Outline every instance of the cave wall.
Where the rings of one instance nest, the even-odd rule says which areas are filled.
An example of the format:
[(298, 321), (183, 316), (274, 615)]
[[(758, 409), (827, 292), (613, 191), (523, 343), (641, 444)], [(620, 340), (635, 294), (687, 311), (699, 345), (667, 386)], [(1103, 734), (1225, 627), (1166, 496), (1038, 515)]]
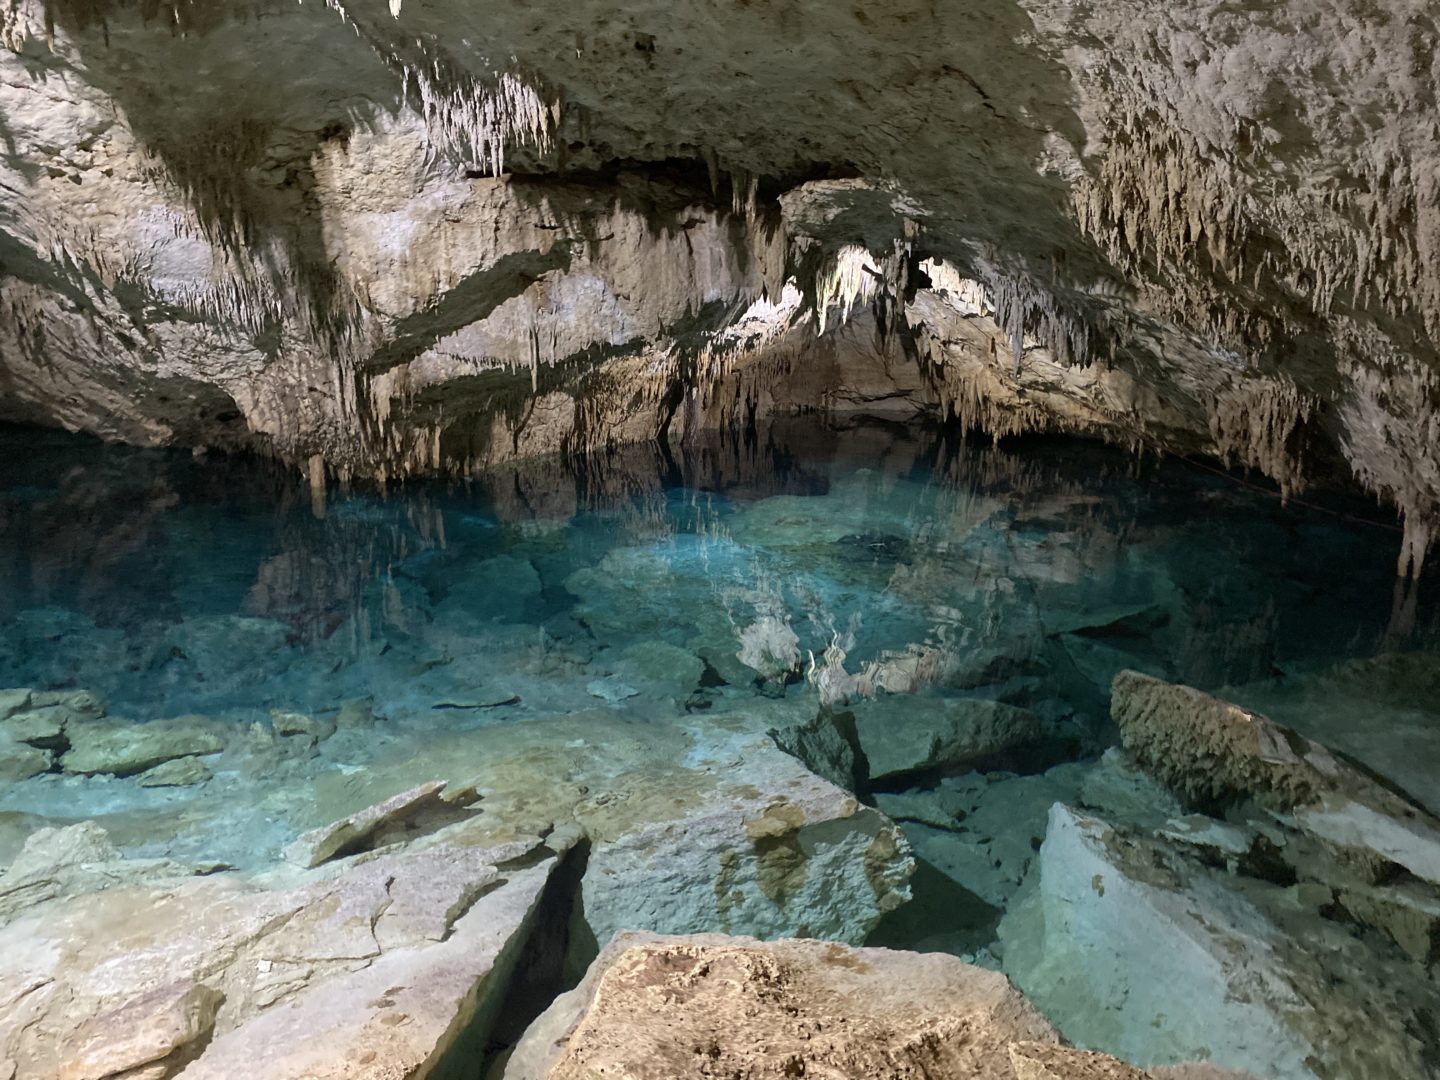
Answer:
[(1290, 492), (1333, 463), (1405, 516), (1404, 570), (1417, 571), (1439, 518), (1440, 129), (1435, 16), (1421, 0), (1272, 3), (901, 0), (883, 7), (815, 1), (682, 4), (635, 0), (499, 3), (447, 0), (0, 0), (0, 417), (60, 424), (131, 442), (256, 449), (352, 476), (479, 468), (520, 456), (632, 442), (803, 411), (954, 418), (991, 433), (1061, 429), (1258, 468)]

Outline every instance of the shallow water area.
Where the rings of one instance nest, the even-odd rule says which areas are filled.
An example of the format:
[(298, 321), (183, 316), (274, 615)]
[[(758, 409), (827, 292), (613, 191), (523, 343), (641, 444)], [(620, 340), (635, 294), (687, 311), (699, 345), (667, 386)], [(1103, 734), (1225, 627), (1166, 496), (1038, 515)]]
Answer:
[[(96, 820), (126, 854), (263, 870), (295, 836), (434, 778), (475, 785), (494, 829), (541, 829), (574, 816), (598, 843), (691, 812), (708, 798), (693, 779), (702, 773), (730, 794), (796, 783), (772, 751), (777, 746), (899, 823), (918, 860), (910, 904), (812, 924), (719, 903), (729, 933), (868, 933), (871, 943), (951, 952), (1003, 969), (1029, 948), (1022, 904), (1035, 902), (1037, 856), (1059, 802), (1164, 834), (1191, 812), (1119, 758), (1108, 693), (1115, 674), (1130, 668), (1221, 695), (1342, 752), (1434, 812), (1440, 764), (1435, 588), (1393, 584), (1398, 535), (1375, 509), (1337, 496), (1290, 504), (1233, 474), (1061, 440), (976, 447), (942, 433), (794, 424), (672, 452), (646, 448), (573, 462), (539, 461), (486, 477), (314, 495), (297, 477), (266, 463), (132, 450), (54, 433), (0, 429), (0, 684), (71, 703), (64, 730), (17, 737), (45, 766), (0, 786), (0, 865), (39, 827)], [(1077, 1012), (1071, 1037), (1146, 1060), (1177, 1059), (1192, 1046), (1181, 1039), (1138, 1046)], [(937, 737), (957, 708), (988, 710), (981, 735)], [(761, 890), (777, 911), (803, 891), (785, 865)], [(840, 749), (815, 722), (840, 715), (852, 741)], [(1073, 1004), (1025, 987), (1052, 1014)]]

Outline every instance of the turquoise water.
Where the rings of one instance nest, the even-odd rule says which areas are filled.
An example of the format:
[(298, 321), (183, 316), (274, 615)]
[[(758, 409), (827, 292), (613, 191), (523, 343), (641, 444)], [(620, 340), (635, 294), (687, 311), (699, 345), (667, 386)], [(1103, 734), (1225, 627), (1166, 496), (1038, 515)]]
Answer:
[[(1391, 588), (1398, 535), (1372, 507), (1331, 502), (1325, 510), (1283, 505), (1269, 492), (1183, 463), (1155, 464), (1087, 444), (1037, 441), (1002, 450), (958, 446), (941, 435), (869, 430), (837, 434), (797, 426), (745, 444), (717, 444), (675, 457), (645, 451), (566, 466), (553, 462), (469, 482), (412, 483), (385, 493), (332, 491), (320, 517), (304, 484), (274, 465), (124, 449), (51, 432), (6, 429), (0, 443), (0, 685), (88, 688), (106, 696), (111, 711), (138, 719), (195, 712), (247, 721), (276, 708), (318, 710), (360, 696), (395, 714), (428, 713), (439, 700), (510, 679), (525, 711), (565, 706), (535, 657), (584, 666), (642, 642), (666, 641), (705, 662), (686, 708), (704, 708), (707, 696), (817, 693), (803, 675), (839, 639), (849, 674), (894, 657), (921, 658), (920, 692), (990, 696), (1044, 709), (1054, 731), (1076, 744), (1104, 738), (1104, 689), (1114, 669), (1133, 665), (1207, 689), (1280, 679), (1292, 668), (1423, 644), (1434, 634), (1433, 605), (1408, 611)], [(736, 658), (743, 632), (766, 616), (790, 627), (798, 660), (761, 673)], [(631, 707), (664, 712), (641, 692)]]
[[(870, 944), (948, 952), (1004, 970), (1076, 1041), (1148, 1061), (1184, 1060), (1228, 1028), (1229, 984), (1209, 985), (1194, 1038), (1145, 1012), (1160, 983), (1190, 978), (1151, 961), (1172, 954), (1174, 925), (1155, 931), (1131, 969), (1076, 975), (1111, 950), (1045, 922), (1039, 856), (1055, 804), (1082, 808), (1147, 843), (1164, 829), (1158, 861), (1216, 912), (1264, 910), (1269, 944), (1313, 984), (1400, 995), (1416, 1031), (1435, 1018), (1432, 964), (1335, 908), (1298, 842), (1283, 873), (1186, 839), (1200, 820), (1116, 754), (1107, 690), (1116, 671), (1134, 667), (1261, 710), (1358, 761), (1433, 811), (1440, 811), (1440, 612), (1434, 584), (1398, 588), (1392, 575), (1401, 536), (1383, 512), (1361, 500), (1318, 492), (1285, 506), (1265, 485), (1203, 465), (1138, 458), (1093, 444), (1050, 439), (977, 446), (944, 432), (797, 423), (681, 449), (642, 448), (574, 461), (537, 461), (482, 477), (313, 494), (300, 477), (272, 463), (136, 450), (48, 431), (0, 427), (0, 687), (89, 691), (104, 699), (104, 717), (71, 719), (65, 736), (26, 736), (54, 767), (0, 786), (0, 867), (37, 828), (94, 818), (126, 853), (249, 870), (270, 868), (297, 833), (436, 777), (473, 776), (488, 755), (521, 771), (520, 789), (485, 793), (482, 813), (525, 813), (528, 785), (565, 773), (541, 800), (614, 806), (618, 830), (674, 753), (698, 776), (760, 768), (734, 732), (761, 733), (770, 783), (784, 786), (799, 770), (768, 738), (898, 822), (916, 859), (910, 904), (856, 921)], [(61, 754), (77, 723), (118, 728), (170, 719), (226, 744), (180, 786), (148, 786), (144, 776), (64, 774)], [(934, 758), (915, 719), (975, 708), (966, 698), (1004, 703), (1034, 722), (972, 753)], [(861, 752), (850, 766), (779, 733), (849, 716)], [(1263, 851), (1276, 825), (1253, 807), (1224, 828)], [(1054, 888), (1079, 873), (1079, 901), (1104, 874), (1068, 864), (1057, 846)], [(881, 765), (887, 741), (903, 729), (914, 757)], [(692, 886), (718, 906), (722, 883), (699, 870)], [(1242, 1048), (1226, 1060), (1269, 1068)], [(1046, 967), (1056, 941), (1068, 960)]]

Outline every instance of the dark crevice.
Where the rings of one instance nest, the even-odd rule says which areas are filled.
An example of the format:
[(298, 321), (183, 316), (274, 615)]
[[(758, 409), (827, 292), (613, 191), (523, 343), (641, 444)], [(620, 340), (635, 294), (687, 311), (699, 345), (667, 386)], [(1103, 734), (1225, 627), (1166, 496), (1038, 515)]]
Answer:
[[(546, 884), (524, 931), (526, 939), (509, 972), (496, 970), (491, 977), (509, 980), (484, 989), (490, 1007), (483, 1009), (437, 1063), (431, 1075), (436, 1080), (474, 1080), (499, 1073), (508, 1055), (530, 1024), (560, 995), (578, 983), (578, 976), (572, 977), (567, 959), (577, 947), (576, 914), (581, 906), (581, 886), (588, 863), (590, 844), (584, 839), (562, 855)], [(579, 943), (586, 967), (593, 956), (593, 935), (589, 937), (589, 949), (582, 933)]]

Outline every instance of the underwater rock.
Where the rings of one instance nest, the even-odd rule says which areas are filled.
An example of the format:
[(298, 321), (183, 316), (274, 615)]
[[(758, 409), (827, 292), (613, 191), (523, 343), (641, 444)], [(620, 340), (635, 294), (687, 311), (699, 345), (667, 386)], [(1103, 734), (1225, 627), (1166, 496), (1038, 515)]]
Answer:
[(1401, 866), (1429, 882), (1440, 883), (1440, 822), (1328, 750), (1271, 720), (1195, 690), (1129, 671), (1117, 675), (1112, 692), (1112, 709), (1126, 747), (1139, 762), (1188, 801), (1204, 807), (1251, 799), (1272, 810), (1293, 816), (1296, 826), (1328, 843)]
[(825, 710), (801, 723), (793, 723), (769, 729), (768, 733), (778, 747), (802, 762), (813, 772), (839, 787), (851, 791), (858, 791), (864, 778), (861, 774), (853, 716), (848, 713), (835, 713)]
[(1129, 822), (1155, 825), (1183, 814), (1183, 808), (1175, 795), (1141, 768), (1128, 753), (1118, 747), (1109, 747), (1095, 765), (1084, 773), (1079, 799), (1081, 804), (1108, 816)]
[(1051, 1024), (1000, 974), (969, 965), (953, 957), (798, 940), (770, 942), (708, 934), (681, 938), (625, 931), (610, 942), (575, 990), (561, 996), (528, 1029), (506, 1065), (504, 1080), (575, 1080), (602, 1075), (648, 1080), (698, 1076), (743, 1076), (751, 1080), (771, 1080), (810, 1075), (896, 1080), (922, 1075), (937, 1080), (989, 1077), (1022, 1080), (1144, 1080), (1145, 1074), (1105, 1055), (1065, 1047)]
[(1426, 1075), (1425, 1004), (1433, 993), (1424, 974), (1399, 955), (1387, 956), (1317, 911), (1296, 908), (1291, 889), (1214, 867), (1145, 830), (1126, 829), (1057, 804), (1052, 809), (1033, 887), (999, 924), (1006, 972), (1070, 1039), (1146, 1064), (1199, 1058), (1277, 1080)]
[(26, 710), (30, 707), (32, 691), (26, 688), (12, 688), (10, 689), (0, 689), (0, 722), (8, 720), (15, 714)]
[(957, 768), (1036, 738), (1040, 733), (1040, 721), (1029, 711), (994, 701), (975, 699), (947, 699), (902, 695), (886, 695), (851, 706), (858, 740), (868, 762), (871, 782), (892, 781), (905, 774)]
[(641, 692), (614, 675), (601, 679), (592, 680), (586, 686), (587, 693), (612, 705), (616, 705), (628, 699), (638, 696)]
[(167, 859), (123, 859), (105, 830), (93, 822), (86, 821), (59, 828), (42, 828), (29, 835), (21, 851), (0, 877), (0, 923), (4, 923), (19, 913), (53, 898), (162, 878), (183, 877), (188, 871)]
[(383, 719), (374, 712), (374, 703), (372, 698), (347, 700), (341, 704), (335, 719), (337, 729), (344, 730), (370, 728)]
[(67, 773), (89, 775), (105, 773), (123, 777), (143, 772), (160, 763), (177, 758), (218, 753), (224, 750), (225, 742), (217, 732), (214, 722), (199, 716), (185, 716), (179, 718), (138, 723), (113, 717), (104, 720), (69, 724), (66, 731), (71, 748), (61, 757), (61, 765)]
[[(669, 934), (743, 929), (769, 936), (812, 936), (859, 944), (884, 914), (910, 899), (907, 883), (914, 866), (903, 834), (889, 819), (812, 773), (759, 732), (720, 732), (698, 739), (688, 752), (685, 771), (666, 777), (667, 786), (688, 783), (694, 793), (687, 808), (652, 820), (633, 820), (620, 834), (607, 820), (608, 800), (595, 799), (577, 806), (576, 816), (595, 840), (582, 890), (586, 920), (598, 942), (621, 929), (640, 928)], [(717, 784), (734, 762), (744, 761), (744, 769), (732, 779)]]
[(436, 619), (455, 619), (462, 623), (473, 620), (484, 622), (523, 622), (530, 607), (542, 594), (542, 579), (529, 559), (514, 555), (502, 555), (482, 561), (461, 564), (449, 584), (445, 598), (435, 608)]
[(50, 748), (63, 747), (65, 743), (65, 726), (70, 716), (61, 706), (47, 706), (18, 713), (0, 723), (0, 731), (12, 739), (32, 745)]
[(204, 782), (212, 777), (212, 773), (206, 764), (198, 757), (191, 756), (169, 760), (154, 767), (139, 775), (137, 781), (141, 787), (178, 787), (193, 786)]
[(995, 908), (1004, 908), (1016, 894), (1030, 869), (1045, 831), (1050, 808), (1056, 801), (1073, 801), (1081, 786), (1086, 767), (1067, 762), (1040, 775), (976, 774), (944, 781), (934, 789), (895, 796), (877, 793), (876, 805), (900, 822), (917, 856)]
[(1440, 725), (1434, 722), (1434, 703), (1440, 700), (1440, 654), (1432, 650), (1385, 654), (1352, 660), (1286, 664), (1284, 676), (1222, 689), (1218, 696), (1291, 727), (1307, 738), (1344, 753), (1404, 789), (1406, 795), (1434, 814), (1440, 814), (1440, 787), (1434, 780), (1440, 773)]
[(53, 763), (51, 756), (48, 752), (15, 739), (4, 727), (0, 725), (0, 783), (10, 783), (22, 781), (49, 771)]
[(104, 714), (104, 705), (100, 698), (88, 691), (33, 691), (26, 689), (0, 691), (0, 735), (7, 735), (13, 740), (46, 750), (63, 750), (67, 745), (66, 730), (68, 723), (96, 718)]
[(313, 746), (335, 734), (337, 727), (337, 721), (326, 717), (273, 709), (270, 714), (272, 726), (277, 734), (283, 736), (302, 736)]
[(405, 830), (406, 826), (427, 815), (464, 806), (478, 798), (473, 789), (457, 791), (453, 802), (445, 797), (446, 781), (436, 780), (400, 793), (381, 803), (301, 835), (284, 850), (284, 859), (296, 865), (311, 869), (331, 859), (357, 853), (385, 843), (388, 833)]
[(616, 674), (626, 679), (649, 684), (660, 693), (682, 698), (695, 690), (704, 674), (705, 664), (695, 653), (664, 641), (656, 640), (639, 642), (625, 647), (613, 667)]
[[(56, 898), (0, 931), (0, 984), (18, 992), (0, 995), (0, 1061), (12, 1061), (16, 1080), (181, 1076), (189, 1080), (254, 1076), (275, 1080), (338, 1080), (342, 1077), (428, 1076), (462, 1037), (484, 1049), (492, 1019), (532, 927), (542, 890), (575, 836), (558, 832), (545, 842), (535, 835), (497, 844), (474, 835), (461, 823), (402, 848), (334, 869), (272, 873), (255, 879), (233, 874), (186, 878), (183, 866), (153, 886), (132, 885)], [(126, 859), (105, 864), (118, 872)]]

